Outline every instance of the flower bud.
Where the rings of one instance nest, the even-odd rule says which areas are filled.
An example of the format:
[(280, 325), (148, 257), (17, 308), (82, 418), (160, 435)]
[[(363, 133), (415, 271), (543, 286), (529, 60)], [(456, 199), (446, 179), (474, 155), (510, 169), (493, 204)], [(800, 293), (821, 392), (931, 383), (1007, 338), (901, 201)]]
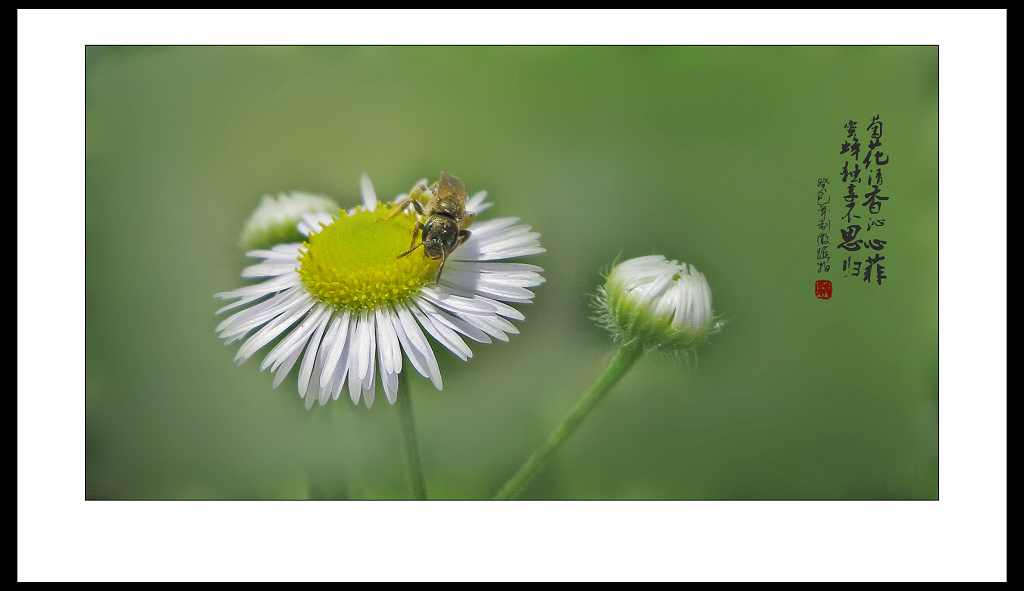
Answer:
[(615, 266), (608, 275), (606, 282), (599, 290), (597, 301), (599, 308), (598, 320), (614, 333), (616, 339), (626, 343), (638, 341), (646, 348), (687, 349), (692, 348), (721, 327), (722, 322), (716, 322), (712, 310), (712, 298), (709, 286), (704, 276), (691, 265), (667, 260), (662, 255), (651, 255), (628, 260)]
[(246, 222), (240, 237), (240, 246), (245, 250), (268, 249), (277, 244), (283, 243), (302, 242), (305, 238), (297, 229), (297, 224), (302, 220), (302, 213), (315, 212), (339, 213), (339, 206), (328, 198), (296, 191), (289, 194), (281, 192), (276, 199), (266, 194), (259, 205)]

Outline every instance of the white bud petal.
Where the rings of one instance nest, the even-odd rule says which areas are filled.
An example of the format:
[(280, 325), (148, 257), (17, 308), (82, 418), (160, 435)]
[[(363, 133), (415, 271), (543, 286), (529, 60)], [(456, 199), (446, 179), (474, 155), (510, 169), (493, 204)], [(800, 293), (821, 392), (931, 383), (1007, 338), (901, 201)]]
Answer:
[(660, 255), (652, 255), (628, 260), (615, 266), (608, 275), (605, 285), (600, 288), (598, 298), (600, 308), (599, 319), (623, 342), (639, 340), (648, 348), (691, 348), (719, 329), (721, 324), (714, 321), (710, 288), (705, 277), (691, 265), (669, 260)]

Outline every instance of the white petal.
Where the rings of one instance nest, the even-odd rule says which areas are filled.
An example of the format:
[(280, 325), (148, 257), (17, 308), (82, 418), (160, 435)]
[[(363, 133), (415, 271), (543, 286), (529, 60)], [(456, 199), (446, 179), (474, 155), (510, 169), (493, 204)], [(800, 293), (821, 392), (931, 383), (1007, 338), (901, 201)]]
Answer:
[(220, 292), (214, 295), (220, 299), (228, 299), (249, 297), (253, 295), (263, 295), (285, 289), (293, 283), (299, 280), (297, 272), (294, 277), (278, 277), (273, 279), (269, 279), (262, 282), (227, 292)]
[(328, 305), (320, 303), (304, 318), (301, 324), (292, 331), (274, 347), (261, 364), (261, 372), (269, 366), (272, 371), (276, 371), (277, 367), (296, 350), (301, 350), (306, 344), (310, 335), (316, 327), (317, 323), (322, 315), (328, 311)]
[(382, 311), (382, 316), (387, 321), (383, 330), (388, 331), (388, 338), (391, 344), (391, 351), (393, 372), (397, 374), (401, 372), (403, 366), (402, 357), (402, 350), (394, 327), (395, 313), (389, 307), (385, 306)]
[(372, 352), (371, 336), (370, 332), (371, 328), (370, 322), (368, 316), (368, 311), (364, 310), (360, 314), (358, 321), (357, 332), (357, 348), (356, 350), (358, 362), (357, 369), (355, 375), (360, 381), (364, 379), (368, 371), (371, 360)]
[(409, 308), (424, 329), (440, 343), (459, 357), (464, 361), (472, 356), (472, 352), (462, 339), (450, 328), (439, 322), (435, 324), (430, 316), (424, 313), (414, 305), (410, 305)]
[(453, 253), (451, 259), (457, 261), (489, 261), (541, 253), (546, 251), (539, 244), (539, 234), (530, 231), (530, 227), (526, 225), (513, 226), (519, 218), (500, 218), (479, 223), (472, 226), (470, 239)]
[(290, 310), (294, 306), (302, 304), (309, 294), (303, 290), (295, 289), (278, 294), (266, 302), (239, 312), (218, 325), (217, 331), (221, 333), (221, 338), (239, 337), (252, 329), (265, 323)]
[(618, 266), (624, 270), (627, 270), (633, 267), (638, 266), (649, 265), (662, 262), (666, 260), (663, 255), (647, 255), (627, 260)]
[(402, 370), (402, 358), (401, 347), (394, 327), (393, 314), (388, 306), (375, 310), (376, 320), (377, 342), (381, 373), (386, 372), (397, 374)]
[(487, 191), (479, 191), (466, 201), (466, 210), (478, 214), (492, 206), (492, 203), (483, 203), (487, 196)]
[[(374, 401), (375, 395), (376, 374), (374, 364), (375, 361), (374, 350), (371, 348), (369, 369), (362, 383), (362, 394), (364, 402), (367, 408), (371, 408)], [(371, 339), (371, 347), (375, 344), (375, 339)], [(374, 329), (371, 321), (370, 331), (373, 332)]]
[(364, 172), (360, 180), (360, 188), (364, 206), (367, 210), (372, 211), (375, 209), (377, 202), (376, 194), (369, 176)]
[(265, 262), (250, 266), (244, 268), (241, 274), (242, 278), (273, 277), (289, 274), (298, 269), (300, 265), (299, 260), (292, 260), (285, 262)]
[(485, 317), (486, 321), (497, 329), (509, 334), (519, 334), (518, 328), (506, 319), (496, 315), (493, 316)]
[[(279, 244), (268, 250), (255, 250), (247, 252), (245, 256), (252, 258), (262, 258), (272, 263), (285, 263), (298, 259), (300, 243), (291, 243), (287, 244)], [(284, 249), (278, 247), (282, 246), (289, 247)]]
[(300, 365), (298, 381), (298, 390), (300, 397), (305, 397), (317, 355), (323, 333), (333, 313), (329, 312), (320, 319), (314, 334), (310, 340), (306, 352)]
[(348, 337), (348, 320), (351, 313), (346, 309), (342, 314), (335, 314), (331, 327), (324, 338), (324, 370), (319, 378), (319, 387), (330, 389), (335, 370), (338, 365), (338, 359), (341, 355), (341, 351), (345, 346), (345, 341)]
[(706, 279), (703, 275), (698, 273), (700, 276), (700, 281), (703, 307), (699, 319), (700, 323), (711, 321), (712, 311), (712, 296), (710, 291), (710, 287)]
[[(496, 289), (513, 288), (517, 290), (535, 287), (545, 282), (544, 278), (535, 273), (485, 273), (457, 271), (449, 274), (447, 268), (441, 279), (441, 284), (450, 293), (475, 299), (485, 291)], [(532, 292), (526, 290), (518, 292), (518, 296), (525, 296), (532, 297)]]
[(522, 287), (515, 286), (513, 281), (504, 281), (499, 278), (493, 278), (481, 274), (449, 273), (445, 272), (440, 283), (445, 286), (451, 286), (463, 289), (475, 294), (492, 297), (497, 299), (522, 303), (531, 301), (534, 296), (532, 292)]
[(545, 253), (547, 250), (539, 246), (539, 242), (536, 239), (540, 234), (532, 234), (528, 237), (518, 238), (500, 242), (490, 245), (481, 246), (473, 260), (482, 261), (491, 261)]
[(320, 405), (323, 406), (330, 400), (333, 387), (333, 383), (329, 383), (327, 387), (320, 389), (318, 399)]
[(348, 386), (350, 398), (354, 404), (358, 404), (361, 393), (361, 381), (355, 378), (351, 368), (348, 374)]
[[(337, 328), (331, 337), (325, 338), (326, 356), (323, 373), (321, 373), (319, 382), (320, 388), (327, 388), (331, 385), (331, 381), (334, 377), (338, 361), (346, 343), (349, 332), (348, 327), (350, 320), (351, 313), (347, 309), (338, 317), (334, 321), (337, 326)], [(334, 324), (331, 329), (335, 329)], [(331, 335), (330, 330), (327, 334)]]
[(302, 243), (283, 243), (275, 245), (271, 249), (271, 251), (277, 254), (291, 256), (297, 258), (302, 251), (303, 246)]
[(451, 311), (458, 314), (494, 314), (494, 308), (484, 302), (476, 301), (470, 298), (455, 295), (444, 289), (427, 286), (420, 289), (420, 296), (438, 307)]
[(532, 229), (531, 226), (524, 224), (516, 224), (518, 225), (511, 226), (487, 235), (486, 238), (480, 238), (489, 244), (493, 244), (497, 241), (503, 241), (529, 234)]
[(457, 278), (459, 283), (470, 285), (481, 285), (499, 287), (507, 286), (512, 287), (535, 287), (545, 282), (542, 276), (534, 272), (517, 272), (511, 271), (483, 272), (465, 269), (460, 265), (456, 265), (450, 270), (446, 267), (441, 279), (450, 278)]
[(305, 393), (305, 397), (308, 403), (310, 399), (316, 400), (318, 398), (325, 401), (324, 389), (319, 387), (319, 376), (322, 375), (326, 359), (328, 341), (336, 335), (337, 331), (336, 325), (337, 315), (335, 315), (334, 321), (329, 326), (326, 332), (316, 355), (316, 359), (312, 369), (310, 382)]
[[(516, 335), (518, 331), (515, 332), (503, 330), (505, 327), (496, 326), (495, 320), (503, 320), (496, 316), (472, 315), (467, 315), (463, 319), (473, 326), (481, 330), (492, 337), (504, 342), (508, 342), (508, 337), (504, 332), (511, 332)], [(509, 323), (508, 326), (515, 330), (514, 326)]]
[(496, 218), (488, 220), (478, 221), (472, 227), (473, 235), (479, 237), (485, 237), (494, 235), (507, 228), (512, 226), (521, 220), (516, 217), (505, 217), (503, 218)]
[(361, 353), (363, 345), (365, 339), (361, 339), (360, 324), (359, 319), (355, 317), (350, 323), (350, 346), (348, 354), (349, 358), (349, 365), (347, 377), (349, 385), (349, 389), (350, 397), (353, 403), (358, 403), (361, 392), (361, 380), (358, 375), (358, 371)]
[(340, 356), (336, 370), (335, 384), (332, 393), (332, 397), (337, 400), (348, 376), (350, 368), (350, 360), (353, 343), (355, 339), (355, 332), (356, 326), (354, 321), (349, 321), (348, 334), (345, 345)]
[(284, 359), (279, 368), (273, 382), (273, 388), (276, 389), (283, 381), (291, 370), (302, 351), (302, 347), (297, 347), (289, 356)]
[(379, 366), (381, 372), (389, 372), (393, 371), (393, 360), (392, 349), (389, 336), (398, 337), (394, 335), (393, 328), (387, 323), (388, 330), (384, 330), (386, 321), (383, 317), (381, 308), (376, 308), (374, 312), (375, 323), (377, 339), (377, 347)]
[(247, 305), (268, 295), (290, 289), (298, 285), (300, 281), (300, 276), (296, 273), (292, 275), (285, 275), (234, 291), (215, 294), (214, 296), (222, 299), (241, 298), (237, 301), (227, 305), (217, 310), (216, 315), (232, 309)]
[(254, 296), (260, 296), (284, 290), (301, 280), (297, 272), (292, 276), (283, 276), (265, 280), (255, 284), (250, 285), (234, 290), (226, 292), (219, 292), (214, 296), (221, 299), (248, 298)]
[(481, 330), (468, 323), (459, 316), (451, 316), (441, 311), (421, 298), (417, 297), (412, 300), (416, 305), (433, 319), (435, 323), (439, 321), (454, 330), (480, 343), (489, 344), (491, 341), (487, 334)]
[(363, 379), (364, 395), (368, 384), (372, 383), (375, 376), (375, 356), (377, 345), (375, 325), (373, 317), (367, 314), (367, 322), (369, 337), (368, 341), (369, 345), (368, 357), (369, 363), (366, 374)]
[(543, 272), (542, 268), (535, 265), (523, 263), (497, 262), (451, 261), (447, 263), (446, 268), (454, 267), (461, 270), (485, 273), (513, 273), (517, 274), (526, 273), (531, 273), (538, 274)]
[(419, 373), (425, 377), (429, 377), (428, 365), (426, 362), (426, 358), (413, 347), (409, 338), (406, 334), (401, 320), (397, 311), (400, 305), (396, 305), (396, 311), (390, 318), (397, 337), (401, 345), (413, 366)]
[(307, 298), (296, 302), (289, 312), (283, 313), (258, 331), (241, 346), (235, 357), (236, 361), (243, 362), (260, 349), (271, 342), (275, 338), (293, 325), (316, 304), (311, 295)]
[(397, 395), (397, 386), (399, 377), (397, 373), (383, 372), (381, 374), (381, 380), (388, 402), (393, 405), (395, 403)]
[(295, 294), (301, 291), (297, 289), (290, 289), (277, 293), (272, 297), (248, 308), (239, 311), (223, 320), (214, 330), (219, 333), (255, 317), (266, 311), (274, 309), (283, 302), (295, 297)]
[(395, 328), (403, 347), (414, 366), (421, 375), (428, 377), (438, 390), (442, 390), (442, 379), (433, 352), (412, 315), (403, 304), (396, 304), (396, 310), (398, 314), (399, 322), (395, 324)]
[(518, 310), (504, 303), (479, 296), (483, 299), (486, 299), (489, 304), (495, 307), (497, 314), (514, 320), (525, 320), (525, 316)]

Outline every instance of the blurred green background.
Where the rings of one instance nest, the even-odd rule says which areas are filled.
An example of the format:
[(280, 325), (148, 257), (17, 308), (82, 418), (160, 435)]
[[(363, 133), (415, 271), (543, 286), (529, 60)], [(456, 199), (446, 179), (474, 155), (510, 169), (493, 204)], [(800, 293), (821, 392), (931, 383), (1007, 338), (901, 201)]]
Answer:
[[(433, 342), (444, 379), (444, 392), (415, 375), (412, 386), (428, 489), (432, 498), (488, 499), (553, 429), (602, 369), (614, 347), (592, 320), (591, 297), (612, 260), (655, 253), (692, 263), (707, 276), (726, 326), (688, 362), (647, 355), (586, 421), (523, 496), (541, 499), (936, 499), (938, 495), (938, 52), (937, 47), (89, 47), (86, 51), (86, 497), (92, 499), (408, 498), (409, 490), (395, 410), (380, 396), (371, 410), (343, 400), (305, 411), (291, 377), (275, 391), (257, 356), (239, 368), (231, 361), (239, 344), (226, 347), (217, 339), (214, 293), (242, 286), (238, 232), (262, 195), (294, 190), (324, 194), (347, 206), (358, 202), (358, 176), (366, 171), (385, 200), (443, 169), (459, 175), (471, 192), (486, 188), (495, 205), (483, 217), (516, 215), (539, 231), (547, 253), (526, 260), (544, 267), (546, 280), (510, 343), (476, 344), (466, 364)], [(837, 202), (844, 122), (859, 120), (863, 145), (874, 114), (885, 121), (885, 225), (887, 281), (881, 286), (843, 277), (838, 254), (832, 257), (833, 299), (815, 299), (816, 179), (829, 176)], [(833, 209), (832, 244), (839, 243), (839, 210)]]

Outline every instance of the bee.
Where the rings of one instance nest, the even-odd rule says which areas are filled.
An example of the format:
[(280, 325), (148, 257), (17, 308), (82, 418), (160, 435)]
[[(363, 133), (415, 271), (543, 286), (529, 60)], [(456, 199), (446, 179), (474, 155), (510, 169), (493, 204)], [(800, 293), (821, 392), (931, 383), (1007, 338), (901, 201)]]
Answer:
[[(476, 218), (476, 213), (466, 211), (467, 192), (463, 181), (457, 177), (442, 171), (439, 180), (428, 187), (424, 183), (420, 183), (410, 191), (408, 196), (398, 201), (389, 216), (377, 221), (389, 221), (412, 205), (420, 216), (426, 216), (425, 223), (416, 221), (409, 249), (395, 258), (402, 258), (422, 246), (426, 257), (442, 260), (434, 282), (437, 283), (448, 256), (459, 246), (469, 239), (471, 232), (467, 229)], [(422, 240), (419, 244), (415, 243), (422, 230)]]

